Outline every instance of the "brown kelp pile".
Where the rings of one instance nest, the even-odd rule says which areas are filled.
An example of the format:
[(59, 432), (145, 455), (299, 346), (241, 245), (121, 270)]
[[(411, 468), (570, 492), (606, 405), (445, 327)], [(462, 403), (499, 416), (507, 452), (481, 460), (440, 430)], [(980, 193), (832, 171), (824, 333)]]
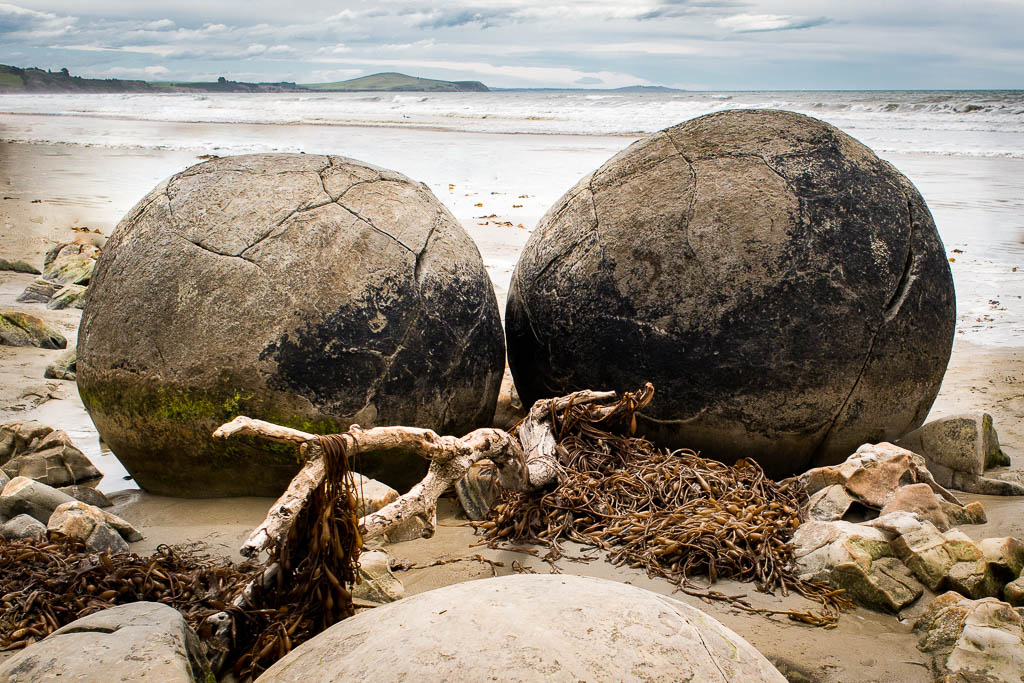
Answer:
[[(841, 609), (853, 606), (841, 593), (826, 584), (803, 581), (791, 569), (792, 550), (787, 542), (801, 521), (802, 492), (768, 479), (756, 461), (742, 460), (732, 467), (685, 450), (671, 452), (655, 448), (651, 442), (635, 436), (637, 411), (651, 399), (651, 385), (639, 392), (625, 395), (611, 410), (608, 406), (572, 404), (551, 417), (557, 439), (557, 455), (561, 471), (555, 488), (527, 493), (503, 492), (488, 521), (480, 523), (492, 545), (500, 541), (547, 544), (550, 557), (559, 558), (563, 540), (605, 549), (611, 562), (645, 569), (649, 575), (665, 577), (687, 593), (728, 602), (746, 611), (785, 615), (802, 622), (828, 628), (836, 625)], [(729, 596), (693, 583), (695, 576), (752, 581), (761, 592), (797, 592), (822, 604), (818, 610), (770, 610), (754, 608), (741, 596)]]
[[(115, 605), (139, 601), (159, 601), (179, 610), (208, 646), (212, 657), (225, 662), (239, 678), (255, 677), (296, 646), (354, 612), (349, 588), (357, 579), (360, 542), (357, 526), (354, 481), (340, 440), (322, 436), (321, 443), (328, 475), (298, 518), (288, 538), (272, 550), (267, 567), (215, 561), (193, 550), (161, 546), (154, 555), (145, 558), (131, 553), (113, 554), (92, 552), (75, 540), (0, 541), (0, 650), (25, 647), (75, 619)], [(214, 634), (213, 616), (222, 614), (231, 615), (230, 651), (224, 652)]]

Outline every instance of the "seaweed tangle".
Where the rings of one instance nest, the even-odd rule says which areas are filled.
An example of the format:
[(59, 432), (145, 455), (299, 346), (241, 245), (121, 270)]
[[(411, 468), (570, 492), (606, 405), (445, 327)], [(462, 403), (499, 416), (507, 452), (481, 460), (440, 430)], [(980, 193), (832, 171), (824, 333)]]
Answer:
[(340, 438), (320, 437), (328, 475), (299, 517), (286, 541), (273, 549), (267, 566), (213, 561), (195, 548), (160, 546), (152, 556), (142, 557), (133, 553), (96, 553), (74, 539), (0, 541), (0, 650), (23, 648), (78, 618), (112, 606), (139, 601), (163, 602), (179, 610), (212, 652), (218, 654), (209, 617), (227, 611), (233, 618), (233, 648), (226, 655), (227, 664), (240, 679), (254, 678), (296, 646), (354, 612), (349, 588), (357, 579), (361, 542), (357, 528), (354, 481)]
[[(799, 578), (792, 568), (792, 547), (787, 543), (802, 520), (803, 493), (789, 484), (772, 482), (754, 460), (744, 459), (731, 466), (701, 457), (691, 450), (662, 451), (636, 435), (636, 412), (650, 400), (648, 389), (625, 394), (612, 411), (592, 405), (569, 404), (562, 412), (551, 411), (560, 474), (555, 488), (525, 493), (502, 491), (488, 521), (477, 523), (493, 548), (500, 542), (547, 544), (549, 562), (562, 557), (562, 542), (570, 541), (602, 549), (614, 565), (626, 565), (672, 581), (684, 593), (725, 602), (751, 613), (778, 614), (815, 626), (834, 628), (842, 610), (853, 606), (840, 589)], [(780, 610), (755, 608), (741, 595), (729, 595), (695, 584), (694, 576), (706, 576), (711, 585), (719, 578), (751, 582), (764, 593), (793, 591), (821, 604), (818, 610)]]

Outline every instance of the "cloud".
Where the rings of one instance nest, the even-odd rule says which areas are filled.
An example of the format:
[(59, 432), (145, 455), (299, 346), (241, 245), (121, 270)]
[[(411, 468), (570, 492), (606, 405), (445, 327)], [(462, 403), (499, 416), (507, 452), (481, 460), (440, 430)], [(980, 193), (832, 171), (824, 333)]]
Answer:
[(6, 35), (4, 40), (27, 41), (42, 38), (54, 37), (72, 32), (77, 21), (75, 17), (61, 16), (52, 13), (36, 11), (5, 3), (0, 3), (0, 35)]
[(576, 80), (574, 83), (580, 85), (599, 85), (603, 83), (601, 79), (589, 76), (587, 76)]
[(821, 17), (811, 18), (787, 15), (767, 14), (748, 14), (744, 13), (718, 19), (715, 23), (719, 26), (738, 33), (755, 32), (765, 32), (791, 30), (808, 28), (825, 24), (832, 20), (827, 17)]
[(165, 75), (169, 73), (169, 69), (160, 65), (151, 65), (153, 66), (135, 67), (112, 67), (101, 72), (92, 72), (91, 77), (108, 78), (116, 78), (145, 79)]

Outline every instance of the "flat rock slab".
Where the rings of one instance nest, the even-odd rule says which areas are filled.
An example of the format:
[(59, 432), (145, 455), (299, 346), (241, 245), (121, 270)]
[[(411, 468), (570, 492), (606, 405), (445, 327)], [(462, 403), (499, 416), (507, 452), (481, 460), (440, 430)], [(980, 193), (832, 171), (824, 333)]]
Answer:
[(373, 681), (417, 680), (516, 681), (563, 680), (587, 681), (662, 680), (780, 682), (786, 679), (746, 641), (703, 612), (673, 599), (624, 584), (599, 579), (564, 575), (519, 575), (466, 582), (423, 593), (357, 615), (334, 626), (285, 656), (261, 677), (262, 681), (350, 680)]
[(18, 312), (2, 312), (0, 316), (0, 344), (22, 347), (36, 347), (46, 349), (63, 349), (67, 347), (67, 339), (59, 332), (49, 327), (38, 317)]
[(158, 681), (162, 683), (205, 683), (212, 675), (199, 638), (177, 611), (166, 605), (150, 602), (136, 602), (103, 610), (77, 620), (61, 628), (0, 664), (0, 679), (14, 683), (33, 683), (56, 680), (79, 681), (85, 683), (111, 683), (121, 681)]
[(0, 270), (4, 270), (30, 274), (40, 274), (40, 271), (35, 267), (22, 260), (16, 259), (8, 259), (0, 257)]
[(28, 285), (19, 297), (15, 300), (21, 303), (47, 303), (60, 288), (59, 284), (40, 278)]

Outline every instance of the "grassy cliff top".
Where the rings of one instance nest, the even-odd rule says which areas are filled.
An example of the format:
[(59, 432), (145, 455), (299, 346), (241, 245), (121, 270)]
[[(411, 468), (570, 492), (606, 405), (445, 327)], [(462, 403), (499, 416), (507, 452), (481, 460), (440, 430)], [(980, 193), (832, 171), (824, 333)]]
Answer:
[(485, 92), (489, 90), (484, 84), (478, 81), (446, 81), (415, 77), (399, 73), (388, 72), (375, 74), (339, 82), (314, 84), (304, 84), (303, 87), (316, 90), (341, 91), (404, 91), (427, 92)]

